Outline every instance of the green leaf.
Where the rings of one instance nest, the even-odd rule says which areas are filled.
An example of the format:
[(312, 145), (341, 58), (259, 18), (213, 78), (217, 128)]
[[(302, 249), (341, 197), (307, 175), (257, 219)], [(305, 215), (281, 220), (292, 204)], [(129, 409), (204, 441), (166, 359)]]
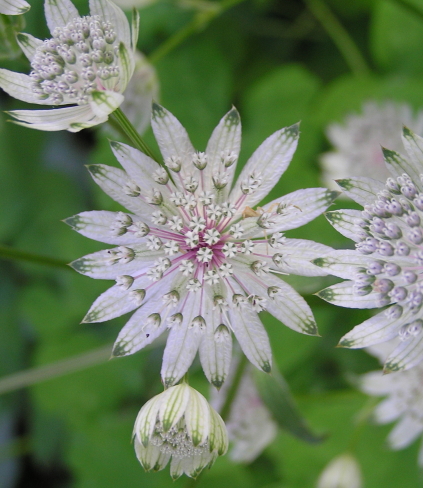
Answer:
[(310, 443), (317, 443), (323, 441), (323, 436), (318, 436), (311, 431), (298, 409), (291, 394), (287, 383), (277, 370), (274, 367), (272, 376), (264, 374), (258, 370), (254, 369), (254, 379), (262, 400), (271, 412), (274, 419), (282, 429), (303, 440)]

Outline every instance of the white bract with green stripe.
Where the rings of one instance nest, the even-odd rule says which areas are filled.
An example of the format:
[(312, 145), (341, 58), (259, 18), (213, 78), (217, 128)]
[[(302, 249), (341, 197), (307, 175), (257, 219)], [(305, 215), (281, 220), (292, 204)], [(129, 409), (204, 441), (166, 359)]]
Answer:
[(9, 15), (20, 15), (26, 13), (30, 9), (30, 5), (24, 0), (0, 0), (0, 14)]
[(0, 87), (13, 97), (26, 102), (61, 107), (48, 110), (20, 110), (9, 112), (20, 124), (31, 128), (48, 131), (67, 130), (74, 132), (105, 122), (110, 114), (120, 106), (124, 99), (123, 93), (133, 73), (135, 64), (134, 51), (138, 34), (138, 18), (133, 19), (132, 32), (123, 11), (109, 0), (89, 0), (90, 16), (81, 17), (70, 0), (45, 0), (45, 16), (53, 38), (42, 41), (29, 34), (17, 34), (17, 40), (22, 50), (31, 63), (32, 70), (29, 76), (0, 68)]
[(133, 433), (135, 449), (138, 459), (146, 471), (161, 471), (171, 460), (170, 473), (173, 479), (178, 479), (183, 473), (194, 478), (206, 467), (210, 467), (218, 456), (225, 454), (228, 448), (228, 438), (226, 428), (222, 419), (201, 394), (187, 384), (184, 383), (171, 387), (147, 402), (140, 411), (136, 420)]
[(83, 235), (118, 247), (88, 255), (72, 263), (76, 270), (93, 278), (116, 279), (116, 284), (97, 299), (85, 317), (84, 322), (102, 322), (138, 309), (119, 334), (112, 353), (117, 357), (132, 354), (154, 341), (162, 333), (169, 331), (161, 373), (164, 386), (174, 386), (187, 371), (198, 351), (203, 369), (210, 382), (219, 388), (227, 376), (230, 364), (233, 332), (249, 360), (267, 373), (271, 370), (272, 357), (268, 337), (258, 315), (263, 310), (267, 310), (286, 325), (301, 333), (317, 335), (317, 328), (311, 310), (302, 297), (275, 274), (326, 275), (321, 269), (309, 261), (327, 253), (331, 248), (306, 240), (286, 238), (282, 233), (311, 221), (330, 205), (337, 193), (322, 188), (299, 190), (277, 199), (256, 210), (251, 209), (266, 196), (287, 168), (297, 146), (298, 126), (287, 127), (270, 136), (252, 155), (232, 188), (240, 148), (241, 130), (239, 114), (234, 108), (220, 121), (209, 141), (205, 152), (196, 152), (185, 130), (174, 116), (158, 105), (153, 106), (152, 126), (164, 159), (166, 170), (140, 151), (124, 144), (112, 141), (111, 148), (124, 170), (102, 165), (88, 166), (92, 176), (102, 189), (132, 213), (99, 211), (85, 212), (67, 219), (67, 223)]
[(368, 178), (353, 178), (337, 181), (348, 196), (364, 207), (364, 211), (347, 209), (327, 213), (328, 219), (337, 230), (356, 242), (356, 250), (335, 251), (326, 257), (313, 262), (335, 275), (349, 280), (327, 288), (319, 293), (320, 297), (339, 306), (364, 309), (388, 306), (385, 310), (359, 325), (341, 339), (340, 346), (352, 348), (361, 348), (384, 342), (399, 336), (401, 342), (386, 359), (385, 372), (404, 370), (413, 367), (423, 359), (423, 173), (423, 139), (404, 127), (403, 140), (408, 158), (388, 149), (383, 150), (385, 161), (392, 176), (384, 183)]

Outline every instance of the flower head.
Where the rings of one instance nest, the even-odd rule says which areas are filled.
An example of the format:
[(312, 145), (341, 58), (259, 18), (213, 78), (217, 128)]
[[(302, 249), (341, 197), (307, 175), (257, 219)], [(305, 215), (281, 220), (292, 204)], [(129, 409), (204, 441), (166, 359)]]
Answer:
[(15, 98), (31, 103), (61, 107), (56, 109), (38, 111), (28, 110), (17, 110), (9, 113), (22, 125), (46, 131), (67, 130), (74, 132), (105, 122), (110, 114), (120, 106), (124, 99), (123, 93), (134, 71), (134, 56), (132, 48), (136, 45), (137, 34), (136, 22), (131, 36), (129, 24), (122, 10), (108, 0), (90, 0), (90, 16), (80, 17), (78, 12), (70, 0), (45, 0), (45, 14), (52, 38), (42, 41), (28, 34), (18, 34), (17, 39), (21, 48), (31, 63), (32, 70), (29, 76), (0, 68), (0, 87)]
[[(377, 405), (374, 411), (374, 419), (381, 424), (398, 421), (388, 437), (388, 444), (392, 450), (399, 450), (405, 448), (423, 434), (423, 392), (422, 388), (423, 374), (423, 367), (421, 363), (410, 370), (391, 375), (384, 375), (382, 371), (374, 371), (361, 376), (359, 383), (360, 389), (369, 395), (387, 397)], [(376, 356), (383, 362), (387, 354), (385, 343), (368, 349), (370, 353)], [(419, 465), (423, 468), (423, 445), (419, 453)]]
[(345, 453), (333, 459), (325, 468), (321, 474), (318, 481), (317, 488), (362, 488), (362, 480), (360, 468), (356, 459), (350, 453)]
[(380, 103), (369, 101), (363, 105), (361, 114), (348, 114), (343, 124), (330, 124), (327, 130), (327, 137), (334, 147), (333, 151), (321, 155), (321, 163), (324, 174), (323, 179), (326, 185), (331, 188), (336, 186), (334, 180), (351, 176), (364, 176), (384, 180), (390, 175), (384, 163), (383, 156), (380, 150), (381, 145), (387, 146), (396, 151), (402, 151), (403, 146), (398, 128), (403, 124), (419, 134), (423, 132), (423, 114), (421, 110), (415, 117), (410, 106), (406, 104), (398, 104), (387, 101)]
[(136, 454), (140, 462), (146, 471), (158, 471), (163, 469), (171, 460), (170, 471), (172, 478), (177, 479), (184, 473), (191, 477), (196, 478), (205, 467), (212, 465), (217, 457), (226, 453), (228, 446), (228, 439), (225, 425), (222, 419), (201, 394), (183, 382), (176, 386), (171, 387), (147, 402), (140, 411), (137, 417), (134, 428), (134, 441)]
[(26, 13), (30, 9), (30, 5), (24, 0), (0, 0), (0, 14), (9, 15), (20, 15)]
[(337, 181), (349, 197), (364, 206), (364, 211), (344, 210), (327, 213), (328, 219), (336, 229), (356, 242), (356, 251), (336, 251), (325, 257), (314, 262), (333, 274), (350, 280), (322, 290), (319, 295), (324, 299), (337, 305), (353, 308), (372, 308), (388, 306), (385, 310), (356, 327), (341, 339), (340, 346), (355, 348), (367, 347), (398, 337), (402, 340), (386, 361), (385, 368), (387, 372), (411, 368), (423, 359), (423, 251), (423, 139), (404, 127), (403, 139), (408, 159), (391, 150), (383, 150), (385, 161), (392, 176), (384, 183), (368, 178), (353, 178)]
[(84, 322), (101, 322), (139, 308), (121, 331), (114, 346), (114, 356), (123, 356), (136, 352), (170, 329), (161, 372), (164, 385), (170, 386), (178, 382), (188, 369), (198, 351), (206, 377), (219, 388), (229, 372), (233, 332), (249, 360), (267, 373), (271, 368), (271, 352), (268, 338), (257, 313), (266, 309), (290, 328), (314, 336), (317, 329), (311, 310), (303, 299), (274, 273), (294, 273), (311, 276), (327, 273), (308, 261), (327, 252), (330, 248), (310, 241), (286, 238), (281, 232), (307, 223), (325, 210), (337, 194), (325, 189), (300, 190), (277, 199), (243, 219), (244, 208), (254, 206), (268, 194), (288, 165), (296, 148), (298, 136), (298, 125), (278, 131), (267, 139), (252, 156), (231, 189), (240, 147), (240, 118), (234, 108), (222, 119), (213, 133), (204, 153), (195, 152), (186, 132), (174, 116), (156, 104), (153, 109), (152, 125), (163, 156), (167, 171), (139, 151), (121, 143), (111, 142), (112, 149), (125, 171), (97, 164), (89, 167), (94, 180), (111, 196), (133, 213), (86, 212), (70, 218), (66, 222), (84, 235), (119, 247), (85, 256), (71, 264), (76, 270), (95, 278), (119, 280), (116, 284), (97, 299), (85, 317)]

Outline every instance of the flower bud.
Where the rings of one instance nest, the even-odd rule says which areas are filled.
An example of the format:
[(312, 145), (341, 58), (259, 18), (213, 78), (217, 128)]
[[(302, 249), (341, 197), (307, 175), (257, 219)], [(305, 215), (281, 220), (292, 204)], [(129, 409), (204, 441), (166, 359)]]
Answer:
[(317, 488), (362, 488), (362, 481), (360, 468), (356, 459), (351, 454), (345, 453), (333, 459), (325, 468), (319, 478)]
[(170, 473), (173, 479), (178, 479), (183, 473), (195, 479), (203, 469), (213, 463), (218, 456), (226, 453), (228, 446), (228, 440), (226, 428), (222, 419), (201, 394), (187, 384), (183, 383), (169, 388), (146, 403), (138, 414), (133, 431), (136, 456), (146, 471), (158, 471), (163, 469), (170, 460)]

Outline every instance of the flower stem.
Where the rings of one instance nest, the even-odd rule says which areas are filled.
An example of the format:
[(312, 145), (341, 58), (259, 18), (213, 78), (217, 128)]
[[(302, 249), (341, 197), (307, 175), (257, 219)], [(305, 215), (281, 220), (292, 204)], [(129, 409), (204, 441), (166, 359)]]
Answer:
[(228, 392), (226, 399), (222, 408), (220, 411), (220, 415), (225, 422), (230, 414), (232, 403), (235, 397), (239, 387), (245, 368), (247, 364), (247, 357), (242, 353), (235, 373), (234, 378)]
[(153, 51), (149, 57), (149, 61), (153, 64), (155, 64), (181, 44), (192, 35), (197, 33), (204, 29), (210, 22), (233, 6), (238, 4), (245, 0), (224, 0), (220, 2), (210, 2), (210, 7), (206, 10), (197, 13), (191, 21), (184, 27), (169, 38), (154, 51)]
[(30, 262), (49, 266), (58, 267), (64, 269), (70, 270), (71, 269), (65, 261), (58, 259), (39, 255), (23, 251), (18, 250), (4, 245), (0, 245), (0, 259), (11, 260), (18, 260)]
[(134, 146), (142, 152), (147, 155), (159, 164), (160, 164), (158, 159), (137, 132), (129, 120), (120, 108), (118, 108), (113, 112), (112, 117), (113, 121), (116, 122), (120, 129), (128, 138)]
[(14, 373), (0, 378), (0, 395), (21, 389), (25, 387), (82, 370), (104, 363), (109, 359), (113, 344), (108, 344), (81, 354), (42, 366)]
[(315, 17), (321, 24), (335, 44), (353, 73), (358, 76), (369, 73), (371, 71), (366, 62), (366, 61), (352, 38), (347, 31), (331, 11), (327, 5), (321, 0), (306, 0), (306, 3), (309, 9)]
[(353, 431), (349, 442), (348, 449), (349, 452), (354, 452), (360, 439), (363, 430), (374, 411), (375, 407), (379, 401), (379, 399), (374, 397), (370, 397), (368, 401), (364, 406), (360, 413), (356, 423), (354, 431)]

